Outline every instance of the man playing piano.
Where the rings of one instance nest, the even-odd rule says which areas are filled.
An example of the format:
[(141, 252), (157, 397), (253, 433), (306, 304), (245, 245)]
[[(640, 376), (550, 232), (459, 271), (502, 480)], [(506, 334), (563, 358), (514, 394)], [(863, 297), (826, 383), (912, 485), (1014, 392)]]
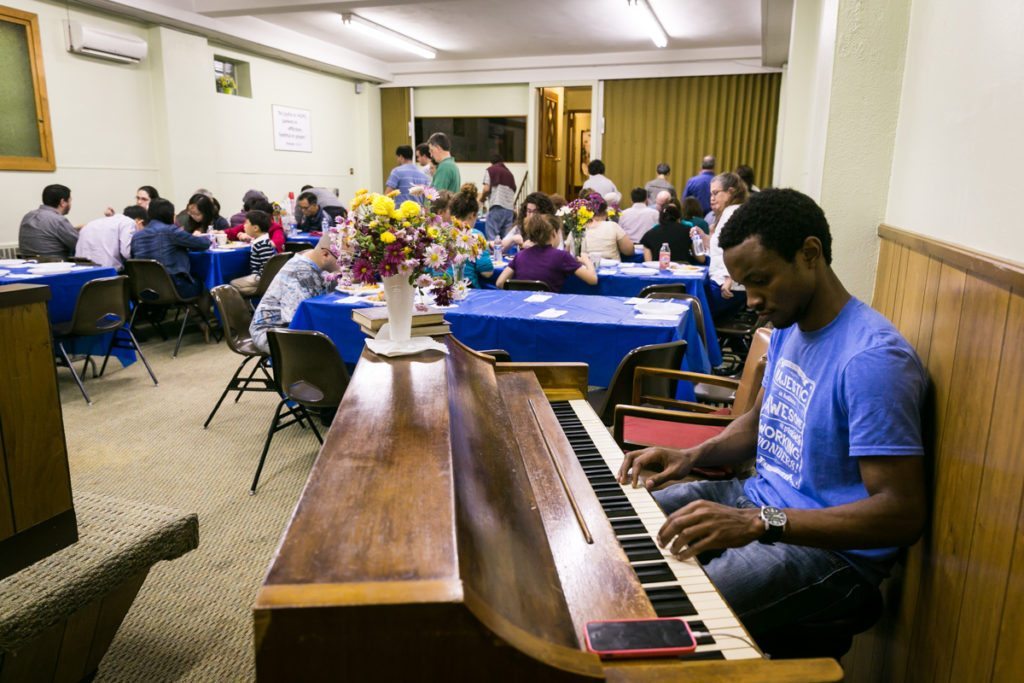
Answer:
[(644, 482), (651, 489), (686, 476), (694, 466), (721, 466), (756, 458), (756, 474), (746, 480), (677, 483), (652, 493), (669, 517), (659, 533), (659, 542), (685, 560), (695, 556), (753, 636), (783, 631), (788, 624), (838, 619), (858, 609), (874, 592), (894, 560), (899, 546), (911, 545), (922, 533), (926, 512), (920, 411), (928, 379), (914, 350), (884, 317), (849, 294), (831, 268), (831, 236), (823, 211), (808, 197), (793, 190), (764, 190), (736, 211), (720, 238), (729, 272), (746, 287), (748, 304), (775, 326), (771, 341), (762, 395), (753, 409), (737, 419), (719, 435), (688, 451), (654, 447), (628, 453), (619, 474), (621, 482), (638, 485), (642, 469), (658, 470)]

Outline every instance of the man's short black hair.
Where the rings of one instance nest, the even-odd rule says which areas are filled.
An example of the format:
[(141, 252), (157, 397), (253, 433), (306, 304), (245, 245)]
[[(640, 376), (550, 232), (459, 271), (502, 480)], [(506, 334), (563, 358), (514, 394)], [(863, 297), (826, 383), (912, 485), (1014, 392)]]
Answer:
[(269, 231), (271, 222), (270, 215), (262, 210), (251, 210), (246, 213), (246, 220), (252, 225), (260, 230), (260, 232), (265, 233)]
[(631, 190), (630, 197), (631, 195), (631, 200), (635, 203), (646, 201), (647, 197), (647, 191), (642, 187), (636, 187)]
[(147, 221), (147, 210), (141, 206), (135, 205), (126, 206), (122, 213), (127, 217), (133, 220), (138, 220)]
[(396, 148), (395, 154), (400, 157), (406, 160), (413, 160), (413, 148), (409, 145), (401, 145)]
[(419, 143), (416, 148), (416, 152), (424, 156), (430, 156), (428, 143)]
[(302, 192), (296, 200), (299, 201), (306, 200), (310, 206), (318, 205), (318, 199), (316, 194), (312, 192)]
[(174, 224), (175, 210), (173, 203), (166, 199), (161, 198), (151, 200), (148, 210), (148, 215), (149, 221), (156, 220), (169, 225)]
[(588, 165), (588, 171), (589, 175), (596, 175), (605, 173), (605, 166), (600, 159), (595, 159), (590, 161)]
[(671, 170), (670, 166), (666, 163), (662, 163), (658, 164), (656, 170), (657, 174), (662, 175), (668, 175)]
[(502, 155), (497, 153), (493, 153), (490, 158), (491, 164), (495, 164), (504, 163), (504, 159)]
[(304, 192), (310, 189), (314, 186), (308, 184), (301, 186), (300, 192)]
[(45, 187), (42, 193), (42, 203), (47, 206), (55, 208), (59, 206), (62, 200), (69, 200), (71, 195), (70, 189), (64, 185), (54, 184)]
[(428, 145), (433, 145), (438, 147), (444, 151), (450, 151), (451, 146), (450, 141), (447, 135), (441, 132), (434, 132), (428, 139)]
[(817, 237), (821, 243), (825, 262), (831, 265), (832, 258), (830, 230), (824, 212), (809, 196), (792, 189), (769, 189), (754, 194), (738, 208), (723, 228), (719, 240), (719, 245), (723, 250), (737, 246), (750, 237), (758, 237), (763, 247), (774, 251), (787, 261), (792, 262), (808, 237)]

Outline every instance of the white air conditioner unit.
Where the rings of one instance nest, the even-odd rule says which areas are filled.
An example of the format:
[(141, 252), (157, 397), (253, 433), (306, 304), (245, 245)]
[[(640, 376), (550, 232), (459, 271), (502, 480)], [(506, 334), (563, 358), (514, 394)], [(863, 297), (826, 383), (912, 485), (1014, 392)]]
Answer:
[(147, 55), (148, 45), (146, 41), (135, 36), (115, 33), (81, 24), (73, 21), (64, 21), (67, 31), (68, 51), (76, 53), (124, 63), (138, 64)]

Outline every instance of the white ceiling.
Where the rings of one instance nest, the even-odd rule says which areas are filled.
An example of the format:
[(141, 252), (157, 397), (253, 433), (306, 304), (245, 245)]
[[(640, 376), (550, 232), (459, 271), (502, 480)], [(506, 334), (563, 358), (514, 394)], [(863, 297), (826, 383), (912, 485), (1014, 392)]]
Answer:
[[(745, 68), (761, 67), (757, 59), (762, 53), (762, 3), (773, 0), (649, 0), (670, 39), (665, 49), (655, 48), (645, 28), (641, 11), (622, 0), (272, 0), (76, 0), (80, 2), (153, 22), (197, 31), (234, 45), (243, 42), (258, 51), (293, 53), (300, 63), (316, 62), (322, 68), (385, 83), (400, 79), (401, 74), (424, 74), (432, 71), (454, 73), (485, 68), (514, 68), (516, 64), (548, 67), (558, 64), (573, 64), (580, 67), (593, 64), (650, 65), (706, 60), (756, 60)], [(342, 24), (341, 13), (351, 12), (437, 49), (435, 61), (413, 56), (385, 40), (376, 40)], [(253, 36), (264, 36), (254, 44)]]

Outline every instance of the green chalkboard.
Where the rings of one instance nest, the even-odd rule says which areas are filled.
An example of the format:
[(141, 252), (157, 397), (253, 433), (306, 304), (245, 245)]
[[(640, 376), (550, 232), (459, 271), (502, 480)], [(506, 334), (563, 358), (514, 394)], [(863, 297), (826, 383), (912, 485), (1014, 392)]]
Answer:
[(53, 150), (38, 33), (38, 23), (36, 15), (0, 6), (0, 73), (4, 75), (0, 82), (0, 170), (54, 170)]

